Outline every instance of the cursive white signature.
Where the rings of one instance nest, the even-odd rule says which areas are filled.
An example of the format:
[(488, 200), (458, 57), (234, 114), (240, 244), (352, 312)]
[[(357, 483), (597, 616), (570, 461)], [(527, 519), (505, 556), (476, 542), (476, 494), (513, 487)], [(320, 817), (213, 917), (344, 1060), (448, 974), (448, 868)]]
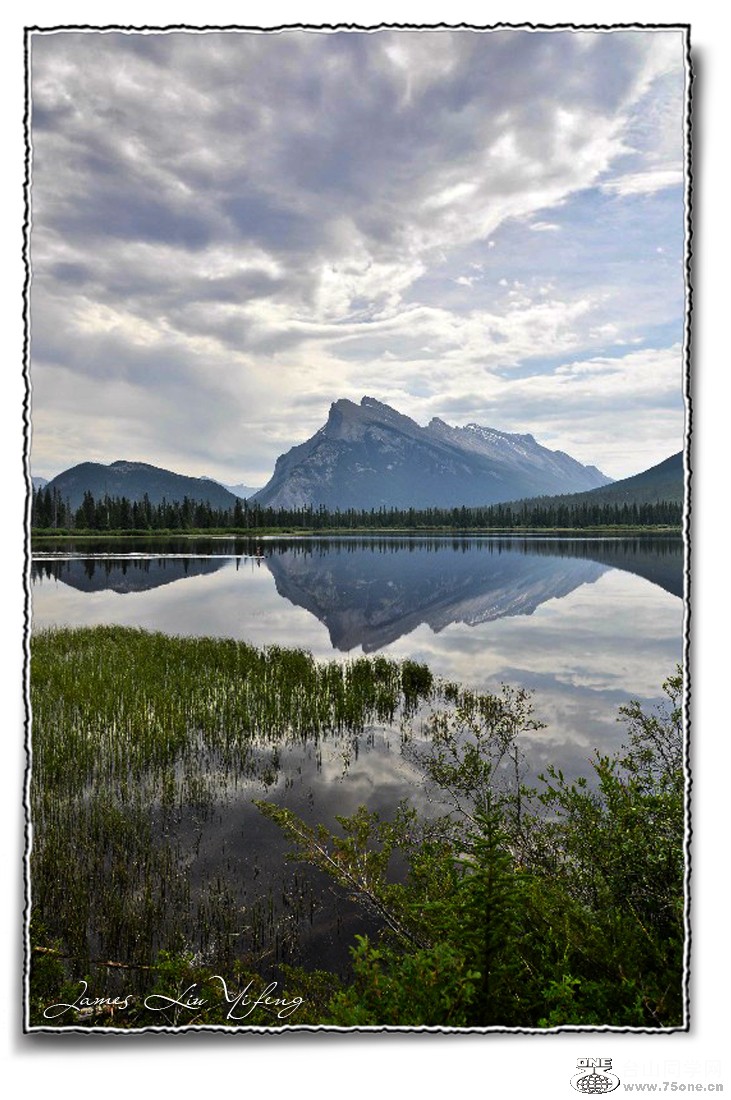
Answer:
[[(225, 978), (219, 975), (213, 975), (207, 980), (220, 982), (226, 1003), (230, 1005), (226, 1018), (232, 1020), (242, 1020), (248, 1018), (258, 1007), (274, 1013), (278, 1019), (286, 1019), (296, 1011), (303, 1003), (303, 997), (288, 999), (271, 995), (276, 991), (278, 982), (273, 981), (258, 995), (250, 994), (253, 984), (253, 980), (240, 992), (229, 991)], [(195, 995), (199, 988), (198, 983), (193, 983), (180, 995), (173, 997), (160, 994), (152, 994), (145, 998), (144, 1005), (148, 1010), (161, 1012), (174, 1007), (192, 1010), (198, 1010), (208, 1003), (206, 998)]]
[(106, 997), (87, 997), (88, 984), (84, 979), (79, 982), (82, 988), (81, 992), (73, 1003), (62, 1002), (46, 1007), (43, 1014), (45, 1018), (50, 1019), (60, 1017), (70, 1010), (85, 1015), (95, 1009), (126, 1009), (132, 999), (132, 994), (123, 998), (117, 997), (112, 998)]

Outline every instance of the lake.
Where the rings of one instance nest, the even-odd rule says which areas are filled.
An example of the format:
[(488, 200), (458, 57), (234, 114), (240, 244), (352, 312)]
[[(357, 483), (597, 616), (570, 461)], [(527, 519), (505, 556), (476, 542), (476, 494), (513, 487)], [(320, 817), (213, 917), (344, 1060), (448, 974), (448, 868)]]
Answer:
[[(617, 708), (635, 698), (649, 708), (662, 700), (661, 684), (683, 657), (683, 547), (680, 538), (371, 537), (344, 538), (174, 539), (165, 544), (146, 540), (66, 541), (35, 548), (31, 564), (33, 629), (113, 623), (176, 634), (233, 637), (261, 646), (273, 644), (306, 648), (317, 658), (345, 660), (362, 653), (426, 662), (435, 674), (480, 691), (499, 691), (502, 683), (533, 691), (535, 715), (545, 727), (523, 737), (528, 780), (552, 762), (570, 776), (591, 775), (590, 758), (596, 750), (610, 754), (624, 742)], [(260, 764), (235, 782), (223, 782), (213, 805), (181, 811), (176, 827), (177, 850), (184, 853), (187, 878), (203, 896), (225, 867), (227, 907), (239, 913), (268, 901), (278, 957), (331, 965), (344, 965), (353, 933), (369, 926), (342, 898), (323, 900), (323, 880), (306, 868), (284, 868), (285, 840), (251, 805), (251, 798), (272, 798), (314, 822), (354, 812), (361, 803), (388, 816), (402, 798), (426, 812), (432, 812), (414, 756), (403, 755), (397, 730), (372, 729), (362, 739), (282, 746), (271, 768), (272, 745), (259, 746)], [(192, 921), (186, 937), (202, 953), (208, 948)]]

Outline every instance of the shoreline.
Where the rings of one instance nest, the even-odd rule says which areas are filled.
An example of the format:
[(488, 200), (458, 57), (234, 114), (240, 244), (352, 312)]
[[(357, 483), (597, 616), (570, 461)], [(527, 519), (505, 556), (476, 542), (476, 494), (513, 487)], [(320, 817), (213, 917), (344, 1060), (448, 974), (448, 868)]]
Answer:
[(566, 536), (597, 535), (620, 536), (683, 536), (683, 527), (678, 525), (639, 526), (613, 525), (594, 525), (581, 527), (508, 527), (497, 528), (475, 527), (338, 527), (314, 529), (279, 527), (250, 529), (232, 528), (165, 529), (145, 530), (140, 529), (103, 531), (86, 529), (75, 531), (63, 530), (59, 531), (45, 530), (30, 532), (31, 544), (49, 541), (79, 539), (98, 541), (105, 539), (144, 539), (151, 540), (226, 538), (258, 539), (268, 537), (326, 537), (394, 535), (405, 536), (438, 535), (448, 537), (481, 535), (510, 537), (555, 535)]

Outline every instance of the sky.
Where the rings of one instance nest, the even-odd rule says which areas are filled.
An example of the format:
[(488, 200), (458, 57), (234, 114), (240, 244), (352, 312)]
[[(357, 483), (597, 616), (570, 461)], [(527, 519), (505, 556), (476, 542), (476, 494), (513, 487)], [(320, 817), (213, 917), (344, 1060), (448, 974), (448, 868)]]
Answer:
[(645, 469), (683, 448), (684, 423), (685, 41), (680, 29), (607, 31), (445, 30), (115, 33), (64, 31), (31, 35), (31, 305), (32, 473), (48, 477), (82, 461), (140, 460), (183, 473), (258, 487), (268, 481), (277, 457), (323, 425), (332, 401), (369, 395), (426, 424), (432, 417), (525, 433), (618, 479)]

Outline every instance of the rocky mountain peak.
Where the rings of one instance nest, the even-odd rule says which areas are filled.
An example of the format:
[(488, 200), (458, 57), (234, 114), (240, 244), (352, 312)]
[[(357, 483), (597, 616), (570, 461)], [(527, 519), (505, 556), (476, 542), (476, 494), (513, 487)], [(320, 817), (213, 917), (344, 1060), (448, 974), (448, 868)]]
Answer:
[(321, 430), (328, 438), (353, 441), (363, 439), (370, 427), (377, 426), (387, 426), (408, 433), (425, 431), (415, 421), (376, 399), (365, 395), (358, 404), (348, 399), (340, 399), (331, 404), (326, 425)]
[(509, 434), (475, 424), (454, 428), (436, 416), (426, 427), (375, 398), (365, 395), (358, 404), (347, 398), (333, 402), (326, 422), (314, 435), (278, 458), (272, 480), (254, 497), (259, 503), (276, 507), (297, 507), (322, 504), (331, 508), (424, 507), (469, 504), (481, 505), (524, 497), (590, 489), (609, 481), (602, 474), (588, 469), (575, 460), (541, 446), (530, 435)]

